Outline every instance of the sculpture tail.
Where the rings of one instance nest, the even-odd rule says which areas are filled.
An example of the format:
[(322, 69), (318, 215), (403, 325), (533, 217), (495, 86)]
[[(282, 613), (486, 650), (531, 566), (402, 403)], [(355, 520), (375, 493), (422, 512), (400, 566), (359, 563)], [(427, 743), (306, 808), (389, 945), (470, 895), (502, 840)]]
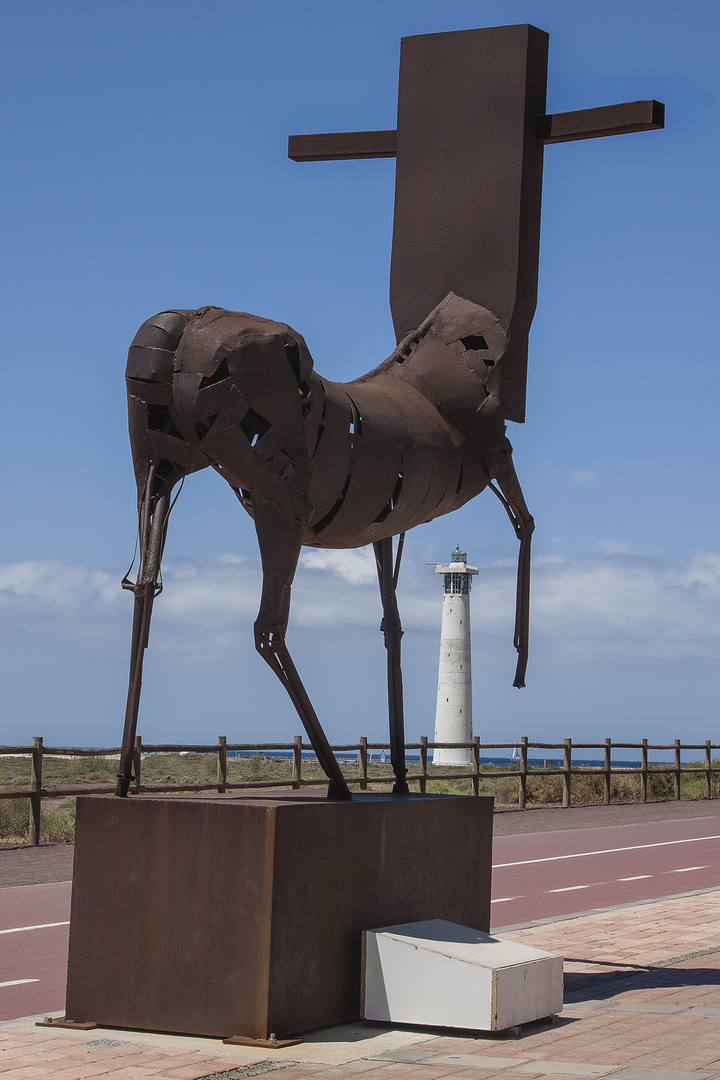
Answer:
[(525, 687), (525, 676), (528, 658), (530, 592), (531, 538), (534, 527), (534, 521), (525, 503), (524, 497), (510, 455), (495, 474), (498, 487), (491, 483), (490, 487), (503, 504), (509, 517), (520, 543), (518, 562), (516, 594), (516, 612), (514, 634), (514, 645), (518, 654), (517, 666), (513, 686), (519, 688)]

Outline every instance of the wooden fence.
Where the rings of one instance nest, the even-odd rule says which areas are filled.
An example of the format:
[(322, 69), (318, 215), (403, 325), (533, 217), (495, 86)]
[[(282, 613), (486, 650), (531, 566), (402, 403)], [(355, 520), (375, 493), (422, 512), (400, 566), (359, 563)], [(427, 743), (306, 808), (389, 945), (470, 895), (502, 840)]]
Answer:
[[(611, 777), (620, 776), (640, 776), (640, 802), (647, 802), (649, 777), (670, 773), (673, 779), (674, 798), (680, 800), (681, 775), (689, 774), (704, 776), (704, 799), (712, 798), (712, 776), (720, 773), (720, 767), (713, 766), (712, 752), (720, 747), (709, 740), (701, 744), (682, 744), (679, 739), (670, 744), (629, 743), (606, 740), (601, 743), (575, 743), (568, 737), (561, 743), (530, 742), (526, 736), (517, 743), (481, 743), (478, 736), (468, 743), (435, 743), (422, 736), (419, 742), (406, 744), (406, 751), (418, 751), (418, 771), (408, 773), (407, 782), (417, 784), (421, 794), (426, 791), (427, 781), (470, 779), (473, 795), (479, 795), (481, 781), (518, 779), (518, 809), (526, 809), (528, 777), (562, 776), (562, 807), (571, 807), (573, 777), (598, 776), (602, 778), (603, 804), (611, 803)], [(322, 786), (328, 782), (325, 778), (303, 776), (303, 753), (313, 749), (298, 736), (290, 743), (231, 744), (221, 735), (216, 744), (144, 744), (138, 735), (135, 744), (135, 754), (133, 792), (225, 791), (239, 789)], [(45, 747), (42, 737), (35, 737), (31, 746), (0, 747), (0, 755), (30, 756), (30, 783), (27, 789), (0, 790), (0, 799), (30, 799), (29, 844), (38, 845), (40, 841), (42, 799), (113, 792), (114, 784), (94, 786), (81, 784), (68, 788), (43, 788), (43, 759), (48, 756), (80, 758), (119, 756), (119, 747), (98, 749)], [(172, 753), (217, 754), (217, 773), (215, 783), (142, 784), (142, 755)], [(292, 777), (275, 780), (230, 781), (227, 770), (228, 753), (272, 755), (273, 751), (292, 755)], [(371, 743), (362, 736), (358, 743), (335, 745), (333, 751), (345, 754), (355, 753), (356, 763), (343, 761), (347, 782), (366, 791), (370, 785), (392, 784), (393, 775), (371, 775), (369, 769), (373, 751), (389, 753), (389, 743)], [(470, 770), (454, 766), (450, 772), (428, 771), (428, 750), (451, 748), (471, 749)], [(482, 769), (481, 757), (500, 749), (518, 755), (509, 767)], [(562, 751), (562, 764), (537, 766), (529, 762), (528, 750)], [(573, 751), (604, 750), (603, 763), (597, 766), (573, 765)], [(639, 750), (641, 759), (639, 767), (612, 765), (612, 751)], [(704, 764), (690, 766), (681, 764), (681, 751), (703, 751)], [(673, 763), (648, 763), (649, 751), (673, 751)], [(358, 767), (355, 774), (348, 772), (348, 765)]]

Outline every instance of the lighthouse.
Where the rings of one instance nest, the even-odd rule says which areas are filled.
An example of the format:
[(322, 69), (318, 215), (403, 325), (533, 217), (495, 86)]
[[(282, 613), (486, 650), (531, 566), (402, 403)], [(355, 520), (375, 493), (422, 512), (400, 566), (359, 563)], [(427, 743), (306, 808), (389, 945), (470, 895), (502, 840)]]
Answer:
[[(436, 564), (435, 573), (443, 575), (444, 589), (434, 742), (464, 743), (472, 740), (472, 695), (471, 672), (470, 601), (472, 576), (478, 574), (478, 568), (467, 564), (467, 554), (458, 547), (452, 552), (450, 564)], [(467, 748), (433, 750), (433, 763), (451, 766), (464, 766), (472, 763), (472, 750)]]

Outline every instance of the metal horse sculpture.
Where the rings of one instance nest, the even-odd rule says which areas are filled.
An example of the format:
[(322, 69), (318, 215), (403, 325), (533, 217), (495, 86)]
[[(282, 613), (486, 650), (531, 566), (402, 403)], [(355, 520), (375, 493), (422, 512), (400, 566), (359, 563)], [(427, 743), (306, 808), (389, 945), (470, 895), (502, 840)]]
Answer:
[[(494, 481), (521, 541), (515, 643), (519, 653), (515, 685), (523, 686), (527, 649), (529, 542), (533, 526), (517, 480), (499, 396), (508, 333), (487, 309), (450, 293), (378, 368), (349, 383), (330, 382), (316, 373), (304, 339), (287, 325), (214, 307), (161, 313), (143, 324), (130, 349), (127, 370), (131, 442), (138, 489), (140, 560), (137, 582), (123, 581), (135, 594), (130, 683), (117, 795), (128, 794), (144, 657), (174, 487), (187, 474), (212, 466), (225, 478), (255, 523), (263, 569), (262, 599), (255, 627), (255, 646), (285, 686), (330, 783), (330, 797), (351, 798), (346, 783), (292, 661), (285, 641), (293, 577), (302, 545), (343, 549), (373, 543), (378, 567), (388, 665), (391, 752), (396, 794), (406, 793), (400, 643), (402, 631), (395, 595), (403, 536), (407, 529), (459, 508)], [(394, 566), (392, 537), (401, 536)]]
[[(399, 347), (380, 367), (345, 385), (316, 375), (305, 341), (287, 325), (217, 308), (164, 312), (144, 324), (131, 346), (127, 372), (131, 434), (140, 516), (140, 564), (137, 582), (123, 582), (135, 595), (130, 684), (117, 793), (126, 796), (130, 784), (143, 661), (174, 486), (187, 474), (211, 466), (223, 475), (255, 522), (263, 566), (262, 600), (255, 628), (256, 648), (284, 683), (330, 782), (330, 795), (348, 799), (351, 795), (284, 643), (293, 578), (302, 544), (340, 549), (373, 543), (379, 573), (387, 653), (391, 750), (396, 794), (406, 793), (400, 652), (401, 627), (395, 596), (404, 531), (458, 508), (490, 485), (502, 500), (520, 539), (515, 639), (519, 655), (515, 685), (523, 686), (527, 649), (530, 537), (533, 527), (513, 466), (504, 420), (524, 421), (528, 334), (536, 305), (544, 145), (663, 127), (663, 104), (650, 100), (551, 115), (545, 113), (548, 36), (535, 26), (519, 25), (408, 37), (401, 48), (397, 131), (291, 136), (289, 154), (297, 161), (392, 156), (397, 158), (390, 298)], [(400, 537), (394, 560), (392, 537)]]

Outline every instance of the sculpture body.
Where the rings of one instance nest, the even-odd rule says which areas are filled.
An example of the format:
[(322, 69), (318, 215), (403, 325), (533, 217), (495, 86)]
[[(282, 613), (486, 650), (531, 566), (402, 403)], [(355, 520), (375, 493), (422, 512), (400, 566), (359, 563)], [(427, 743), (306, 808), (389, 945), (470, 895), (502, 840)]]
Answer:
[[(516, 478), (499, 395), (507, 336), (493, 313), (451, 293), (382, 365), (351, 383), (334, 383), (316, 374), (305, 340), (290, 327), (247, 314), (215, 308), (165, 312), (143, 324), (130, 349), (127, 371), (131, 440), (138, 491), (141, 563), (135, 590), (136, 606), (130, 693), (124, 747), (131, 748), (137, 716), (144, 649), (166, 531), (172, 488), (186, 475), (211, 465), (225, 478), (255, 522), (263, 566), (263, 592), (255, 633), (257, 647), (284, 683), (331, 780), (333, 795), (346, 796), (347, 789), (285, 647), (292, 581), (302, 545), (342, 548), (374, 543), (378, 561), (389, 667), (392, 757), (398, 791), (405, 790), (399, 645), (401, 628), (395, 600), (396, 569), (392, 568), (392, 537), (461, 506), (497, 479), (519, 534), (528, 538), (533, 527)], [(522, 684), (526, 644), (523, 636), (517, 680)]]

